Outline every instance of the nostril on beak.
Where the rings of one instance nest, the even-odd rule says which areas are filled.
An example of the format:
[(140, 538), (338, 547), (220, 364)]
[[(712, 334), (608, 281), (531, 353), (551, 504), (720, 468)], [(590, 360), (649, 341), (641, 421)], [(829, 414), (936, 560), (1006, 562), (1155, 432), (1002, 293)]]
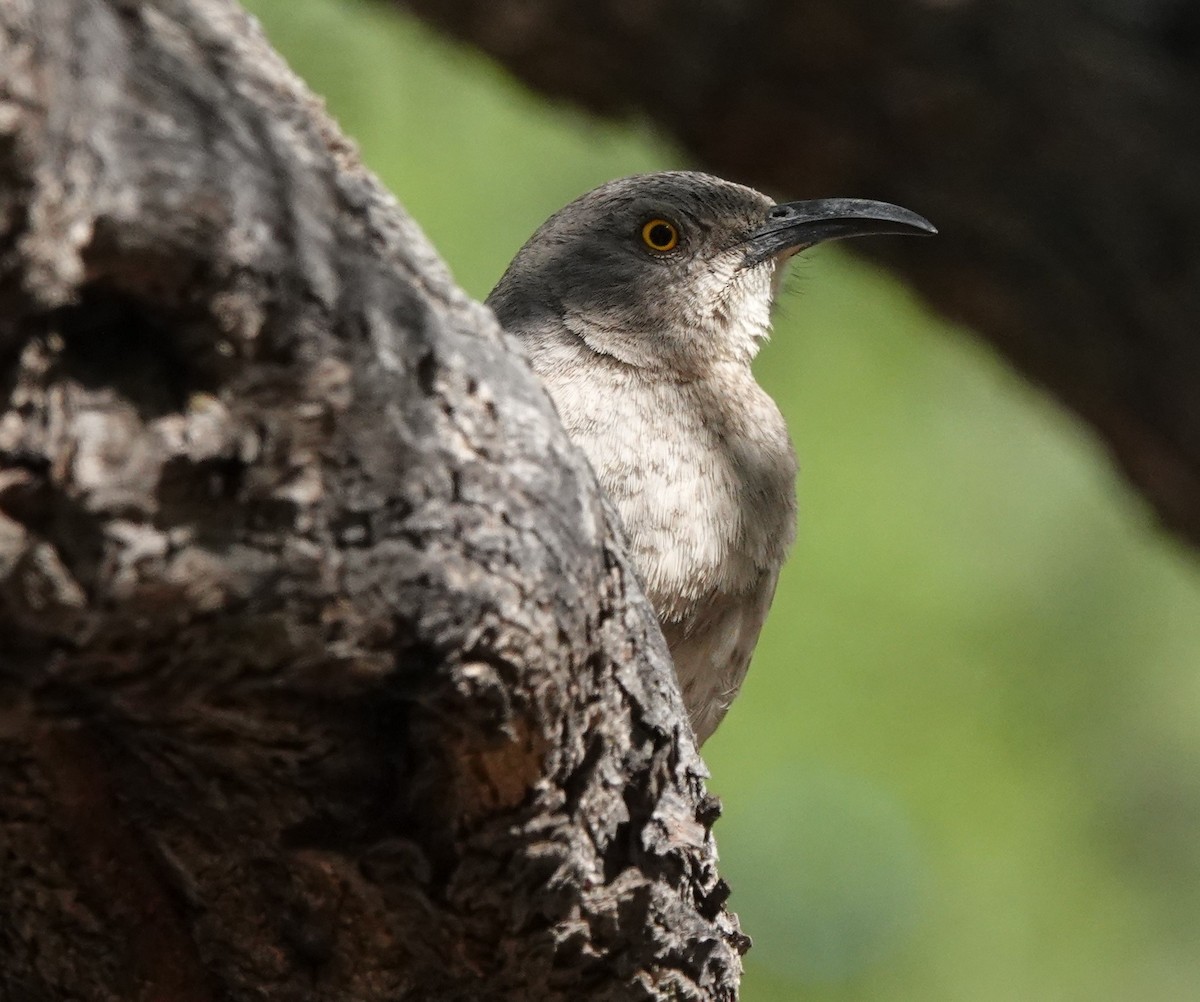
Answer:
[(779, 219), (787, 217), (791, 214), (791, 210), (789, 206), (785, 205), (776, 205), (769, 211), (768, 217), (774, 219)]

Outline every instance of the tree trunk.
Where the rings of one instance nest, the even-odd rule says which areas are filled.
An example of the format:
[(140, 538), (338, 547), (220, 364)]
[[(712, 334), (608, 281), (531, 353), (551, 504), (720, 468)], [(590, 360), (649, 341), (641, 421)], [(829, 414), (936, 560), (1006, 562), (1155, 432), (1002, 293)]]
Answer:
[(865, 241), (855, 245), (906, 278), (940, 311), (971, 326), (1025, 372), (1088, 420), (1166, 524), (1200, 546), (1200, 166), (1200, 13), (1187, 0), (998, 0), (988, 3), (851, 0), (589, 0), (393, 0), (494, 55), (530, 84), (604, 114), (646, 114), (708, 168), (793, 197), (838, 194), (892, 199), (924, 213), (942, 229), (940, 238), (927, 241)]
[(733, 999), (746, 942), (724, 904), (709, 827), (715, 817), (659, 630), (631, 572), (613, 515), (524, 363), (485, 310), (454, 288), (431, 248), (242, 13), (228, 0), (3, 0), (0, 9), (0, 872), (0, 997), (7, 1000), (389, 999)]

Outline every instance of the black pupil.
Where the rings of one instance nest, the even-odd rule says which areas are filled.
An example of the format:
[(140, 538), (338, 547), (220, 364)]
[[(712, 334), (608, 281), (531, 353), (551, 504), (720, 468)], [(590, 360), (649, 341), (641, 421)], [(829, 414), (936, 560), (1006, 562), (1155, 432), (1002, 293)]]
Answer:
[(650, 230), (650, 240), (653, 246), (658, 247), (663, 247), (668, 245), (672, 242), (673, 236), (673, 231), (671, 227), (664, 223), (659, 223), (652, 226)]

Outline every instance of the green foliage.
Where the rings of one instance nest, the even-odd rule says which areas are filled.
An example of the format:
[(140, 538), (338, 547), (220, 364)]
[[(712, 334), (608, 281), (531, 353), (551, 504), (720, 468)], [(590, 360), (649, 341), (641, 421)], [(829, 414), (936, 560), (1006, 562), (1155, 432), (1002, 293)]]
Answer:
[[(1127, 490), (1085, 430), (1008, 370), (965, 332), (949, 331), (888, 279), (838, 252), (821, 249), (798, 264), (758, 371), (788, 416), (802, 464), (800, 534), (744, 693), (706, 753), (728, 813), (717, 829), (735, 907), (754, 940), (743, 996), (752, 1002), (778, 999), (1009, 1002), (1014, 999), (1167, 1000), (1200, 997), (1200, 580), (1193, 557), (1162, 537), (1142, 503)], [(254, 0), (270, 36), (363, 149), (365, 158), (424, 227), (467, 290), (481, 298), (534, 227), (571, 197), (612, 176), (682, 164), (677, 154), (645, 133), (595, 123), (530, 96), (492, 66), (376, 6), (344, 0)]]

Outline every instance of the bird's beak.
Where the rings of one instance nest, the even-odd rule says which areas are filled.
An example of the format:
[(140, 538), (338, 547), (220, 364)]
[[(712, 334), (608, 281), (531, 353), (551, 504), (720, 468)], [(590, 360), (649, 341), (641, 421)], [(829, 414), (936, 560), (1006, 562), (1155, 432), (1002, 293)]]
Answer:
[(752, 266), (774, 257), (786, 256), (827, 240), (879, 234), (932, 235), (938, 232), (928, 220), (914, 212), (886, 202), (844, 198), (828, 198), (777, 204), (769, 211), (765, 223), (747, 238), (745, 265)]

